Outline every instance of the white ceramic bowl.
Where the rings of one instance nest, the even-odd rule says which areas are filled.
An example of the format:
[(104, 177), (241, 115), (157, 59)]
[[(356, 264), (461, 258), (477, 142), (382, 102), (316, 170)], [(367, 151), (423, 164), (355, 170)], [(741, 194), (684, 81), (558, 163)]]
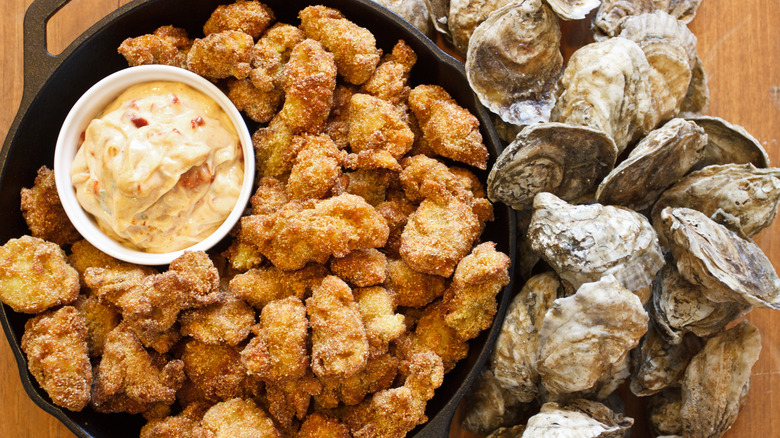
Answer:
[[(56, 145), (54, 161), (54, 171), (57, 190), (63, 206), (70, 220), (82, 236), (100, 250), (118, 259), (133, 263), (147, 265), (166, 265), (187, 250), (207, 250), (224, 238), (241, 217), (252, 194), (255, 166), (251, 135), (240, 113), (228, 98), (211, 82), (187, 70), (159, 64), (126, 68), (108, 76), (91, 87), (72, 107), (61, 128)], [(216, 101), (229, 116), (238, 133), (244, 157), (244, 177), (239, 197), (229, 216), (217, 230), (200, 242), (182, 250), (164, 253), (150, 253), (128, 248), (102, 232), (91, 215), (84, 210), (77, 200), (75, 190), (71, 182), (70, 169), (80, 143), (80, 137), (92, 119), (129, 86), (152, 81), (174, 81), (186, 84), (204, 93)]]

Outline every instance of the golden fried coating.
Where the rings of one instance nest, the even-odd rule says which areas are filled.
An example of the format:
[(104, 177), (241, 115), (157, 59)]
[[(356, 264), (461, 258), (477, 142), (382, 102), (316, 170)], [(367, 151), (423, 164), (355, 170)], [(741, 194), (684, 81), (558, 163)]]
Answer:
[(270, 418), (261, 407), (254, 403), (251, 399), (235, 398), (215, 404), (205, 414), (202, 421), (202, 426), (213, 433), (214, 438), (280, 438), (281, 436)]
[(386, 277), (387, 261), (386, 256), (381, 252), (373, 248), (368, 249), (352, 251), (344, 257), (332, 259), (330, 265), (331, 272), (344, 280), (354, 286), (360, 287), (364, 287), (376, 285), (383, 283)]
[(424, 155), (416, 155), (404, 159), (401, 163), (404, 168), (400, 175), (400, 181), (407, 198), (413, 202), (420, 202), (424, 199), (430, 197), (440, 202), (445, 202), (449, 197), (453, 196), (465, 201), (469, 201), (473, 198), (473, 194), (464, 184), (463, 177), (454, 173), (443, 163), (437, 159), (428, 157)]
[(314, 397), (318, 406), (324, 409), (332, 409), (337, 407), (339, 403), (349, 406), (357, 405), (369, 394), (392, 387), (398, 371), (399, 359), (389, 354), (383, 354), (369, 359), (364, 369), (357, 373), (345, 379), (334, 378), (330, 379), (322, 379), (323, 385), (322, 393)]
[(103, 303), (95, 296), (80, 295), (73, 305), (83, 317), (85, 321), (87, 330), (87, 335), (86, 339), (90, 357), (97, 357), (103, 355), (103, 348), (108, 333), (112, 330), (120, 323), (121, 319), (120, 314), (111, 307)]
[(381, 52), (376, 46), (376, 40), (370, 31), (345, 18), (338, 10), (319, 5), (307, 7), (299, 12), (300, 26), (308, 38), (316, 39), (335, 55), (335, 61), (340, 75), (351, 84), (360, 85), (370, 78), (380, 60)]
[(368, 94), (355, 93), (351, 98), (347, 116), (348, 130), (348, 141), (352, 152), (357, 153), (366, 150), (384, 149), (390, 153), (396, 160), (400, 160), (411, 148), (414, 142), (414, 134), (406, 121), (406, 116), (388, 101)]
[(283, 271), (273, 267), (262, 267), (250, 270), (245, 273), (234, 276), (229, 282), (229, 292), (234, 296), (247, 302), (257, 309), (261, 309), (271, 302), (293, 296), (303, 301), (315, 286), (319, 284), (327, 274), (327, 269), (321, 264), (311, 264), (298, 270), (292, 271)]
[(356, 92), (355, 87), (341, 83), (337, 83), (334, 93), (333, 100), (333, 104), (324, 129), (324, 132), (329, 135), (336, 145), (341, 149), (347, 148), (348, 144), (348, 108), (352, 97)]
[(497, 309), (496, 296), (501, 289), (509, 283), (509, 273), (510, 260), (507, 255), (495, 250), (495, 242), (485, 242), (475, 247), (470, 254), (462, 259), (456, 268), (451, 285), (444, 294), (443, 303), (445, 310), (445, 322), (456, 331), (461, 339), (470, 339), (476, 337), (481, 331), (490, 327)]
[(394, 301), (397, 306), (408, 307), (423, 307), (444, 294), (446, 287), (446, 280), (441, 276), (422, 273), (413, 269), (401, 259), (389, 259), (387, 266), (387, 278), (383, 286), (394, 295)]
[(165, 37), (154, 34), (148, 34), (125, 39), (118, 48), (118, 53), (124, 57), (130, 66), (148, 65), (157, 64), (174, 66), (185, 68), (187, 63), (187, 51), (176, 46), (173, 40)]
[(353, 170), (358, 169), (384, 169), (396, 172), (400, 172), (402, 168), (395, 157), (389, 151), (382, 149), (369, 149), (361, 151), (356, 154), (352, 153), (347, 155), (343, 164), (345, 168)]
[(418, 121), (423, 134), (423, 140), (436, 154), (485, 170), (487, 166), (488, 152), (486, 147), (482, 142), (482, 137), (479, 131), (479, 120), (466, 109), (459, 106), (443, 88), (437, 85), (420, 85), (411, 90), (408, 100), (411, 109)]
[(174, 403), (176, 392), (184, 380), (184, 363), (180, 360), (167, 361), (158, 355), (154, 356), (147, 352), (139, 340), (123, 323), (107, 334), (103, 355), (95, 370), (92, 391), (91, 405), (96, 411), (104, 413), (117, 412), (139, 413), (151, 409), (155, 404), (162, 403), (168, 405)]
[(192, 40), (190, 39), (186, 30), (182, 28), (175, 27), (171, 25), (165, 25), (157, 28), (152, 34), (170, 42), (175, 47), (185, 52), (188, 51), (192, 44)]
[(401, 235), (410, 215), (416, 210), (417, 206), (404, 197), (393, 197), (387, 196), (387, 200), (376, 205), (376, 209), (387, 221), (389, 228), (389, 235), (387, 243), (382, 249), (389, 257), (400, 258), (400, 253)]
[(284, 183), (273, 177), (264, 177), (260, 179), (257, 189), (254, 194), (250, 199), (253, 214), (270, 214), (276, 211), (289, 201), (287, 197)]
[(181, 358), (184, 364), (184, 371), (193, 384), (202, 391), (206, 400), (213, 402), (243, 396), (252, 391), (250, 387), (246, 367), (242, 364), (240, 352), (237, 348), (224, 344), (206, 344), (194, 339), (186, 343)]
[(302, 136), (302, 144), (296, 157), (286, 186), (286, 192), (289, 199), (301, 200), (312, 199), (321, 199), (329, 194), (341, 175), (341, 162), (344, 155), (327, 134)]
[(144, 271), (149, 275), (157, 273), (153, 268), (144, 266), (127, 263), (117, 259), (101, 251), (95, 247), (85, 239), (81, 239), (71, 245), (71, 253), (68, 257), (68, 261), (72, 267), (76, 268), (83, 287), (84, 275), (86, 269), (91, 267), (102, 268), (115, 268), (124, 267), (128, 270), (140, 269)]
[(202, 403), (193, 403), (185, 408), (179, 415), (150, 420), (147, 424), (142, 427), (139, 438), (214, 438), (214, 434), (210, 431), (202, 427), (201, 420), (209, 406)]
[(39, 168), (32, 188), (21, 188), (21, 210), (32, 236), (61, 245), (69, 244), (81, 239), (80, 235), (68, 218), (61, 203), (56, 189), (53, 171), (44, 166)]
[(347, 378), (361, 371), (366, 365), (369, 352), (369, 345), (359, 309), (349, 286), (342, 280), (335, 276), (326, 276), (318, 287), (314, 288), (311, 297), (306, 300), (306, 308), (312, 330), (312, 349), (311, 368), (319, 378)]
[(221, 295), (219, 287), (220, 283), (219, 272), (207, 254), (203, 251), (185, 251), (183, 254), (172, 261), (169, 266), (169, 271), (173, 271), (177, 273), (182, 281), (189, 290), (185, 297), (185, 306), (190, 307), (209, 305), (219, 301), (221, 299)]
[(279, 383), (297, 380), (304, 376), (309, 365), (309, 357), (307, 349), (308, 331), (308, 323), (305, 306), (299, 298), (291, 296), (286, 298), (272, 301), (263, 307), (260, 318), (260, 322), (252, 329), (255, 335), (241, 353), (241, 359), (249, 372), (268, 382)]
[(294, 438), (351, 438), (348, 428), (336, 419), (331, 418), (321, 413), (314, 413), (307, 416)]
[(355, 194), (362, 197), (370, 204), (375, 207), (386, 200), (386, 192), (389, 187), (392, 176), (390, 172), (380, 169), (362, 169), (360, 168), (352, 172), (347, 172), (348, 182), (346, 189), (347, 193)]
[(282, 73), (285, 65), (289, 60), (292, 49), (306, 38), (303, 33), (298, 27), (283, 23), (276, 23), (264, 33), (254, 46), (252, 53), (252, 63), (253, 70), (250, 76), (254, 84), (260, 89), (281, 88), (282, 84)]
[(333, 103), (333, 95), (336, 84), (336, 68), (333, 54), (328, 52), (318, 41), (307, 39), (295, 46), (292, 51), (282, 73), (282, 87), (285, 93), (285, 101), (278, 115), (295, 135), (302, 132), (313, 134), (319, 134), (323, 129)]
[(79, 276), (77, 271), (68, 264), (64, 251), (56, 244), (32, 236), (23, 236), (17, 239), (11, 239), (4, 245), (0, 247), (0, 300), (17, 312), (26, 313), (40, 313), (56, 305), (72, 303), (77, 297), (79, 292)]
[(357, 303), (364, 322), (366, 333), (370, 348), (369, 353), (371, 357), (381, 355), (387, 352), (389, 343), (402, 335), (406, 329), (403, 315), (394, 313), (395, 307), (393, 294), (380, 286), (360, 288), (354, 289), (354, 298)]
[(472, 171), (461, 167), (451, 166), (448, 170), (459, 179), (464, 187), (469, 190), (474, 198), (485, 198), (487, 194), (484, 184), (480, 180)]
[(89, 358), (87, 343), (87, 328), (84, 319), (73, 306), (64, 306), (58, 310), (37, 315), (26, 322), (24, 333), (21, 339), (21, 347), (27, 357), (28, 369), (38, 383), (47, 393), (55, 405), (64, 407), (72, 411), (80, 411), (89, 403), (92, 380), (92, 369)]
[(227, 277), (230, 273), (245, 272), (250, 269), (260, 266), (264, 260), (257, 248), (241, 236), (239, 226), (232, 231), (233, 239), (228, 249), (221, 255), (226, 259), (228, 272)]
[(469, 253), (475, 241), (482, 231), (482, 223), (467, 203), (452, 197), (449, 202), (443, 203), (436, 202), (430, 198), (425, 199), (409, 218), (401, 237), (400, 254), (405, 262), (414, 269), (420, 272), (448, 277), (452, 274), (458, 262)]
[(220, 5), (215, 9), (203, 27), (203, 31), (205, 35), (222, 32), (227, 30), (240, 31), (250, 35), (253, 38), (258, 38), (275, 18), (272, 10), (264, 4), (257, 1), (251, 1), (239, 0), (234, 3), (226, 5)]
[(252, 49), (254, 45), (254, 41), (251, 36), (241, 31), (228, 30), (217, 33), (210, 34), (203, 38), (194, 40), (192, 46), (187, 55), (186, 64), (187, 69), (207, 78), (214, 80), (227, 78), (232, 76), (238, 79), (243, 79), (248, 77), (251, 70), (250, 62)]
[[(398, 348), (396, 352), (403, 361), (410, 362), (416, 353), (433, 352), (441, 357), (445, 373), (449, 372), (458, 361), (466, 357), (469, 347), (467, 342), (458, 336), (457, 332), (445, 323), (445, 310), (440, 300), (426, 306), (413, 333), (397, 344)], [(408, 371), (402, 368), (402, 374), (406, 375)]]
[(301, 420), (305, 418), (313, 395), (318, 395), (322, 390), (322, 383), (309, 371), (305, 376), (297, 380), (278, 383), (268, 384), (266, 393), (269, 412), (286, 433), (288, 436), (294, 427), (294, 418)]
[(330, 256), (343, 257), (353, 250), (380, 247), (385, 244), (389, 231), (385, 219), (369, 204), (361, 197), (349, 194), (343, 194), (325, 200), (306, 203), (291, 201), (272, 215), (255, 215), (243, 217), (241, 221), (242, 231), (277, 268), (285, 270), (295, 270), (303, 268), (307, 262), (325, 263)]
[(229, 98), (239, 111), (243, 111), (248, 117), (257, 122), (264, 123), (268, 122), (273, 118), (282, 102), (283, 96), (283, 91), (279, 88), (272, 88), (267, 91), (256, 86), (253, 81), (248, 78), (242, 79), (236, 79), (230, 78), (227, 83), (228, 89), (227, 94)]
[(416, 62), (417, 57), (413, 49), (400, 39), (393, 48), (391, 53), (385, 55), (373, 74), (367, 82), (362, 85), (361, 92), (367, 93), (390, 102), (395, 105), (399, 105), (406, 101), (410, 91), (410, 89), (407, 84), (410, 71)]
[(180, 316), (180, 333), (184, 336), (190, 336), (204, 343), (211, 344), (224, 343), (231, 346), (235, 346), (249, 336), (250, 330), (255, 321), (255, 310), (245, 302), (228, 295), (221, 301), (205, 307), (184, 311)]

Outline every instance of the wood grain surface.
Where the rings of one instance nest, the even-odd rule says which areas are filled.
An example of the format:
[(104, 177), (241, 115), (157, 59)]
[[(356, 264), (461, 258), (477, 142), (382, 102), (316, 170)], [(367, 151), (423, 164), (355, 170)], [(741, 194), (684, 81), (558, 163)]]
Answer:
[[(780, 163), (780, 36), (775, 27), (780, 21), (780, 0), (703, 0), (697, 16), (689, 26), (698, 38), (698, 51), (708, 75), (711, 98), (709, 114), (719, 116), (744, 127), (762, 142), (769, 154), (773, 165)], [(751, 386), (746, 405), (731, 430), (724, 437), (756, 437), (766, 438), (780, 435), (780, 318), (780, 312), (754, 310), (747, 318), (761, 329), (763, 347), (760, 358), (752, 370)], [(28, 397), (19, 381), (17, 364), (4, 337), (0, 342), (0, 438), (65, 438), (74, 436), (65, 427), (34, 404)], [(22, 25), (24, 12), (32, 0), (1, 0), (0, 5), (0, 68), (2, 72), (2, 88), (0, 110), (0, 138), (5, 138), (19, 105), (23, 82), (22, 59)], [(58, 53), (92, 24), (129, 0), (73, 0), (48, 21), (47, 36), (50, 53)], [(780, 268), (780, 220), (754, 239), (772, 260), (775, 268)], [(640, 406), (630, 401), (627, 410), (637, 421), (631, 437), (642, 438), (649, 436)], [(570, 47), (576, 46), (582, 34), (582, 25), (568, 24), (570, 38), (564, 41)], [(477, 437), (460, 430), (455, 420), (450, 437)]]

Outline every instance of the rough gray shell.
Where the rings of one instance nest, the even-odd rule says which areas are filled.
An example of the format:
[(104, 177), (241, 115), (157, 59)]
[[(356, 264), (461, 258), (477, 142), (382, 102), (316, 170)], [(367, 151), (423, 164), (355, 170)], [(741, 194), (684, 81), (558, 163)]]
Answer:
[[(450, 0), (448, 16), (448, 26), (454, 47), (462, 54), (466, 55), (472, 34), (479, 25), (488, 18), (491, 13), (509, 4), (518, 3), (518, 0)], [(541, 0), (520, 0), (520, 2), (527, 4), (526, 8), (541, 8)]]
[(719, 164), (738, 164), (751, 163), (757, 167), (762, 168), (769, 167), (769, 157), (762, 145), (744, 128), (718, 117), (708, 116), (688, 117), (704, 129), (708, 136), (708, 143), (702, 160), (696, 165), (694, 169), (700, 169), (710, 165)]
[(598, 7), (602, 0), (546, 0), (546, 1), (557, 15), (562, 19), (567, 20), (580, 20), (585, 18), (587, 14)]
[(490, 369), (486, 368), (480, 374), (466, 395), (465, 402), (466, 407), (461, 425), (467, 431), (478, 434), (488, 434), (500, 427), (515, 425), (520, 421), (525, 409), (510, 393), (501, 386)]
[(632, 351), (632, 361), (634, 368), (630, 381), (630, 389), (633, 394), (642, 397), (657, 393), (666, 388), (679, 383), (691, 358), (701, 349), (701, 343), (697, 337), (693, 335), (685, 336), (682, 342), (675, 344), (668, 343), (656, 330), (654, 324), (650, 324), (648, 331), (643, 338), (638, 348)]
[(402, 17), (425, 34), (430, 37), (434, 35), (434, 29), (429, 10), (425, 0), (374, 0)]
[(621, 20), (629, 16), (634, 16), (659, 10), (666, 12), (685, 23), (689, 23), (693, 19), (702, 0), (602, 0), (601, 4), (594, 17), (591, 26), (596, 40), (601, 40), (615, 36), (619, 33), (618, 26)]
[(623, 437), (633, 424), (633, 419), (614, 412), (599, 402), (582, 399), (576, 399), (563, 404), (553, 402), (545, 403), (541, 408), (540, 413), (530, 418), (523, 436), (529, 438), (556, 438), (560, 437), (575, 438), (616, 438)]

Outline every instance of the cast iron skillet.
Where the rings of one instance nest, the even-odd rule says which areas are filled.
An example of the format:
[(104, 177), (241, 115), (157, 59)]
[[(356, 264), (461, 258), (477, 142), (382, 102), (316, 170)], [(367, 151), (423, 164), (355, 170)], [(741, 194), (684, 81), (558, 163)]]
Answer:
[[(25, 81), (21, 106), (0, 152), (0, 243), (29, 233), (19, 209), (21, 188), (31, 186), (38, 168), (43, 165), (52, 166), (56, 138), (61, 124), (73, 104), (91, 85), (114, 71), (127, 67), (126, 61), (115, 50), (126, 37), (149, 33), (161, 25), (170, 24), (187, 29), (191, 37), (202, 36), (202, 26), (218, 4), (233, 2), (228, 0), (137, 0), (120, 8), (103, 19), (83, 34), (60, 55), (52, 56), (46, 50), (45, 26), (48, 19), (69, 0), (36, 0), (28, 9), (24, 22), (24, 59)], [(279, 21), (298, 25), (297, 11), (309, 4), (322, 4), (339, 9), (351, 20), (372, 30), (380, 47), (388, 52), (400, 37), (416, 50), (418, 61), (412, 72), (411, 84), (440, 84), (462, 105), (470, 109), (481, 121), (481, 132), (491, 155), (490, 166), (503, 148), (486, 111), (469, 88), (462, 64), (439, 49), (433, 42), (404, 20), (369, 0), (264, 0), (274, 11)], [(0, 321), (16, 357), (23, 386), (33, 401), (62, 422), (76, 435), (83, 438), (136, 438), (143, 423), (142, 417), (123, 414), (98, 414), (86, 407), (82, 412), (73, 412), (54, 406), (29, 373), (19, 343), (28, 315), (19, 314), (4, 305), (0, 309)], [(426, 413), (430, 420), (408, 435), (420, 438), (446, 437), (456, 408), (486, 360), (498, 333), (512, 290), (512, 282), (499, 295), (499, 307), (494, 326), (471, 341), (469, 356), (445, 377), (444, 384), (429, 403)], [(497, 242), (497, 248), (515, 260), (515, 215), (504, 204), (495, 206), (495, 220), (487, 225), (483, 238)], [(486, 171), (478, 174), (485, 181)], [(250, 124), (250, 131), (257, 127)]]

